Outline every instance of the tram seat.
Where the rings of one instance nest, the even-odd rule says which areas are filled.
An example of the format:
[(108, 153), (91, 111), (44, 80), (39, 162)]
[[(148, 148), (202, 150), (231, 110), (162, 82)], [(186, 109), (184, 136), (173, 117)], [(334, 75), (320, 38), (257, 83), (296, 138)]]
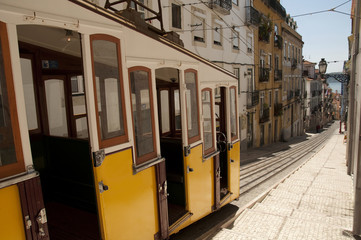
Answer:
[(68, 205), (86, 210), (95, 209), (96, 202), (92, 171), (92, 164), (90, 155), (89, 144), (87, 140), (65, 138), (49, 136), (45, 136), (44, 141), (46, 156), (45, 178), (47, 182), (45, 183), (51, 193), (50, 198)]
[(169, 195), (168, 200), (171, 203), (180, 205), (185, 206), (185, 192), (184, 171), (183, 156), (182, 143), (181, 139), (177, 138), (178, 139), (172, 138), (161, 138), (161, 152), (162, 156), (166, 159), (166, 173), (168, 185), (168, 191)]

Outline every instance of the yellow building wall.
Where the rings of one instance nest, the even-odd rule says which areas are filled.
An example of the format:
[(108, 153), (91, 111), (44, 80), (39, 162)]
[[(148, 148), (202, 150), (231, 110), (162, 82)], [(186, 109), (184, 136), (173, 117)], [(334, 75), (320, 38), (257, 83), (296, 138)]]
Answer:
[(0, 239), (7, 240), (25, 240), (25, 233), (23, 221), (22, 210), (21, 206), (19, 193), (17, 185), (13, 185), (8, 187), (0, 189)]

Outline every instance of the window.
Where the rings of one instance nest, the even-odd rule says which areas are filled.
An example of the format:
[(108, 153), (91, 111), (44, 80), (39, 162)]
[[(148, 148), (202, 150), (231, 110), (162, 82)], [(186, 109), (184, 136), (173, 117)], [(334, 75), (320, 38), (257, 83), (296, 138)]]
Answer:
[(270, 53), (268, 56), (268, 61), (269, 69), (272, 69), (272, 56)]
[(7, 36), (7, 31), (5, 23), (0, 22), (0, 130), (1, 134), (0, 145), (0, 178), (6, 177), (25, 171), (20, 134), (18, 123), (18, 118), (17, 114), (13, 82), (11, 69), (11, 65), (9, 49), (9, 44)]
[(20, 61), (22, 76), (24, 95), (25, 101), (25, 105), (27, 120), (28, 128), (31, 133), (40, 132), (40, 126), (38, 117), (38, 113), (37, 104), (34, 85), (34, 80), (33, 67), (32, 63), (33, 59), (31, 55), (22, 54)]
[(238, 0), (232, 0), (232, 3), (238, 6)]
[(275, 70), (279, 70), (279, 56), (277, 55), (275, 55), (275, 61), (274, 66), (275, 64), (274, 68)]
[(231, 135), (231, 139), (233, 140), (237, 139), (238, 134), (237, 133), (237, 103), (236, 105), (237, 98), (236, 89), (235, 87), (231, 87), (230, 90), (230, 119)]
[(285, 41), (283, 50), (284, 56), (284, 60), (288, 59), (287, 58), (287, 52), (286, 54), (287, 50), (287, 41), (286, 43)]
[(222, 30), (221, 25), (215, 22), (213, 26), (213, 34), (214, 42), (213, 40), (214, 45), (222, 46), (220, 45), (222, 45), (221, 38), (222, 34)]
[(77, 76), (72, 76), (71, 79), (72, 100), (73, 110), (73, 114), (72, 118), (74, 119), (76, 128), (76, 137), (85, 139), (88, 138), (88, 127), (87, 123), (86, 102), (84, 92), (84, 83), (83, 76), (79, 75)]
[(154, 116), (153, 103), (151, 83), (151, 76), (150, 69), (143, 67), (134, 67), (129, 69), (130, 89), (131, 95), (133, 124), (135, 141), (136, 165), (141, 164), (156, 157), (156, 152), (154, 124)]
[(269, 94), (269, 106), (271, 109), (272, 105), (272, 90), (270, 90), (268, 96)]
[(102, 148), (126, 142), (127, 140), (127, 134), (124, 102), (120, 55), (120, 40), (107, 35), (97, 34), (90, 37), (92, 54), (93, 66), (95, 96), (96, 106), (96, 110), (99, 116), (97, 121), (99, 144)]
[(239, 48), (239, 33), (235, 31), (232, 31), (232, 37), (233, 49), (234, 49), (238, 50)]
[(203, 124), (203, 128), (204, 148), (204, 154), (208, 154), (214, 151), (215, 151), (214, 142), (214, 134), (212, 116), (213, 116), (212, 99), (212, 94), (211, 89), (204, 89), (202, 92), (202, 108)]
[(290, 53), (291, 55), (290, 48), (291, 44), (289, 44), (288, 47), (288, 60), (290, 60)]
[[(132, 0), (131, 5), (130, 7), (140, 13), (142, 19), (145, 19), (145, 11), (144, 7), (139, 6), (139, 4), (136, 8), (135, 5), (135, 4)], [(139, 3), (140, 1), (140, 3), (148, 5), (147, 1), (145, 4), (144, 0), (138, 0)]]
[(205, 42), (205, 29), (204, 31), (205, 20), (206, 16), (202, 13), (199, 11), (197, 11), (195, 10), (192, 15), (192, 22), (191, 24), (193, 36), (194, 41), (203, 42)]
[(238, 68), (234, 68), (234, 75), (237, 77), (238, 81), (238, 93), (240, 93), (240, 69)]
[(252, 46), (253, 40), (252, 36), (248, 35), (247, 36), (247, 53), (252, 53)]
[(160, 90), (160, 94), (159, 92), (160, 97), (161, 113), (160, 111), (161, 117), (161, 133), (164, 134), (170, 132), (170, 110), (169, 105), (170, 101), (169, 90), (167, 89), (163, 89), (165, 90)]
[(199, 120), (198, 101), (197, 78), (197, 72), (194, 70), (189, 69), (185, 71), (186, 95), (187, 120), (188, 130), (188, 138), (189, 144), (193, 143), (199, 140), (200, 140), (199, 127)]
[(172, 27), (180, 29), (182, 28), (181, 23), (181, 6), (176, 4), (172, 3)]

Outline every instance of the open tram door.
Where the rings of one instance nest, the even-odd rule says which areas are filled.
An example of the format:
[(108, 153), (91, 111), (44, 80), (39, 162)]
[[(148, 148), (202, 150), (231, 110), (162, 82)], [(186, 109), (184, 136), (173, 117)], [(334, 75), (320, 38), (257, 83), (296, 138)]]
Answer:
[(237, 101), (236, 88), (232, 87), (228, 88), (224, 87), (217, 87), (215, 91), (215, 106), (216, 128), (217, 148), (220, 153), (219, 156), (214, 157), (214, 179), (215, 207), (216, 209), (239, 197), (239, 186), (240, 164), (239, 148), (240, 146), (238, 138), (238, 128), (237, 124), (238, 120), (237, 109)]

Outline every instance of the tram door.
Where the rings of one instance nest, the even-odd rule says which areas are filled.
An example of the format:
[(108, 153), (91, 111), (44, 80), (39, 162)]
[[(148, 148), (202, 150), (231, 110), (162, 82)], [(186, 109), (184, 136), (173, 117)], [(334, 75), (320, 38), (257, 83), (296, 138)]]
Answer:
[(216, 122), (217, 140), (217, 147), (220, 152), (219, 158), (215, 158), (216, 163), (215, 164), (216, 167), (215, 170), (216, 181), (219, 181), (219, 189), (215, 192), (219, 192), (221, 204), (227, 200), (230, 196), (229, 187), (229, 175), (228, 177), (229, 170), (228, 157), (227, 142), (228, 144), (227, 135), (227, 110), (226, 112), (227, 107), (226, 88), (224, 87), (220, 87), (216, 89), (215, 102), (216, 106), (215, 107)]
[(75, 37), (69, 42), (61, 40), (66, 33), (65, 29), (54, 28), (34, 25), (23, 25), (17, 27), (19, 41), (19, 47), (27, 120), (34, 167), (40, 174), (50, 238), (55, 239), (76, 239), (80, 235), (85, 238), (92, 239), (99, 239), (99, 233), (93, 173), (88, 136), (87, 115), (85, 103), (85, 97), (82, 73), (82, 60), (79, 36)]

